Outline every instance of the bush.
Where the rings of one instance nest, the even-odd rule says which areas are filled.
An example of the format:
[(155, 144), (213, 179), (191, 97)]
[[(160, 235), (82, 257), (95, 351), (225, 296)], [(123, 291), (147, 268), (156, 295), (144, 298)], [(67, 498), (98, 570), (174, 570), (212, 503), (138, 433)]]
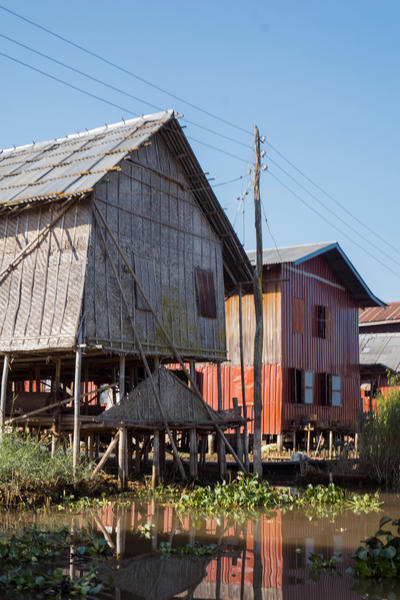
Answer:
[[(400, 488), (400, 389), (392, 385), (387, 395), (379, 394), (377, 398), (377, 412), (364, 418), (361, 425), (360, 438), (360, 469), (369, 474), (380, 483), (384, 483), (395, 488)], [(398, 384), (398, 381), (393, 379), (389, 382)]]
[[(48, 501), (60, 497), (64, 491), (72, 489), (73, 483), (73, 469), (72, 454), (65, 451), (61, 448), (57, 448), (53, 458), (42, 440), (26, 435), (21, 435), (16, 432), (4, 433), (0, 446), (0, 504), (12, 505), (24, 501), (30, 503)], [(82, 462), (78, 465), (76, 482), (77, 488), (88, 485), (91, 472), (90, 465), (86, 462)]]

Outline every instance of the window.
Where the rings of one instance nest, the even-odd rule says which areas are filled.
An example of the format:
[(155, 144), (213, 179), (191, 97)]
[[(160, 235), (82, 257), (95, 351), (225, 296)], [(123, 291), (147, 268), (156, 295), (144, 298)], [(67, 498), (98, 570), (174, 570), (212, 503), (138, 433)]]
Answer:
[(304, 301), (300, 298), (293, 297), (293, 332), (301, 334), (303, 333), (303, 313)]
[(308, 404), (313, 404), (314, 384), (314, 373), (311, 371), (305, 371), (297, 369), (293, 369), (293, 386), (294, 390), (293, 397), (293, 402), (297, 403)]
[(328, 307), (319, 304), (316, 308), (317, 309), (316, 322), (316, 336), (323, 339), (328, 339), (330, 331), (330, 312)]
[(314, 373), (311, 371), (305, 371), (304, 378), (304, 403), (307, 404), (313, 404), (313, 393)]
[(196, 286), (196, 293), (198, 312), (199, 316), (202, 317), (215, 319), (217, 317), (215, 289), (213, 275), (212, 271), (202, 269), (197, 267), (195, 272)]
[(339, 408), (342, 404), (341, 397), (341, 377), (332, 375), (331, 378), (331, 405), (334, 406), (339, 406)]

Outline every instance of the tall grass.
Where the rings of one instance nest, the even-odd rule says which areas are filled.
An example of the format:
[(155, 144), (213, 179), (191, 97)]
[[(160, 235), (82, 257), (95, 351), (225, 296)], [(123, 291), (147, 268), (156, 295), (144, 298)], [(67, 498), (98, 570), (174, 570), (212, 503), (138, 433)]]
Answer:
[[(65, 451), (61, 448), (57, 448), (54, 456), (52, 457), (45, 443), (39, 439), (13, 431), (9, 433), (5, 433), (0, 444), (0, 504), (9, 505), (25, 502), (32, 503), (55, 500), (61, 496), (63, 492), (73, 489), (73, 471), (72, 454)], [(77, 470), (76, 487), (88, 488), (91, 469), (87, 462), (81, 462)]]
[[(360, 469), (364, 472), (369, 474), (379, 482), (394, 488), (400, 488), (400, 389), (393, 385), (386, 395), (379, 394), (377, 398), (377, 412), (362, 419), (360, 435)], [(391, 382), (398, 384), (397, 380)]]

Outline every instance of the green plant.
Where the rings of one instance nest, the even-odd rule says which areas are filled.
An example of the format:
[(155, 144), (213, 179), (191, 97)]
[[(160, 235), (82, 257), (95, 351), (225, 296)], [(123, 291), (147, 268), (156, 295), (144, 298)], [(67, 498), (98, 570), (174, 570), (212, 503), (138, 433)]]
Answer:
[[(355, 562), (355, 566), (348, 569), (348, 573), (358, 578), (387, 579), (396, 578), (400, 578), (400, 519), (393, 520), (389, 517), (384, 517), (380, 520), (378, 531), (372, 536), (363, 541), (363, 545), (361, 545), (351, 557)], [(382, 528), (390, 524), (392, 527), (397, 528), (397, 536), (393, 534), (392, 530)]]
[(400, 438), (398, 434), (400, 427), (400, 394), (399, 381), (397, 377), (389, 376), (390, 389), (386, 395), (378, 394), (377, 399), (377, 410), (375, 414), (369, 414), (362, 419), (360, 431), (360, 456), (359, 460), (360, 470), (373, 476), (380, 483), (384, 483), (397, 489), (400, 485)]
[(308, 559), (312, 565), (310, 575), (311, 579), (315, 581), (319, 578), (320, 574), (324, 571), (328, 571), (331, 575), (332, 574), (337, 572), (337, 562), (341, 560), (341, 554), (333, 555), (331, 557), (325, 558), (323, 554), (315, 553), (311, 553), (308, 557)]
[(161, 542), (158, 551), (162, 556), (167, 557), (172, 555), (180, 557), (186, 557), (201, 558), (213, 556), (216, 552), (217, 548), (217, 544), (213, 544), (205, 545), (200, 543), (196, 541), (194, 544), (190, 544), (174, 547), (173, 548), (170, 542)]
[[(20, 535), (15, 535), (8, 539), (4, 537), (0, 538), (0, 587), (6, 590), (7, 594), (13, 591), (25, 594), (29, 597), (42, 598), (50, 596), (56, 598), (94, 598), (98, 592), (102, 589), (102, 585), (98, 583), (96, 575), (99, 558), (104, 557), (109, 551), (104, 540), (98, 537), (90, 530), (80, 530), (72, 533), (65, 527), (56, 531), (42, 531), (35, 528), (24, 528)], [(72, 563), (79, 567), (84, 568), (88, 571), (84, 576), (72, 579), (64, 574), (62, 567), (66, 562)]]

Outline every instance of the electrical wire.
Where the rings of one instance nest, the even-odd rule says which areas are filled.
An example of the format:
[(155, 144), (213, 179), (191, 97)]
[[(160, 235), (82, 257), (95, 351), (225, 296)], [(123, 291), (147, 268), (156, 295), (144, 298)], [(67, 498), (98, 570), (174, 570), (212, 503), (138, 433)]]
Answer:
[(378, 258), (367, 249), (357, 242), (351, 237), (349, 235), (342, 231), (334, 224), (321, 213), (311, 205), (298, 194), (288, 186), (274, 174), (268, 169), (267, 173), (296, 198), (329, 225), (345, 237), (350, 240), (352, 244), (356, 246), (391, 273), (400, 279), (400, 273), (395, 271), (385, 263)]
[(328, 192), (321, 186), (308, 176), (273, 145), (270, 142), (266, 141), (267, 145), (283, 159), (288, 164), (306, 180), (333, 202), (339, 206), (342, 210), (359, 224), (376, 237), (397, 253), (400, 254), (400, 249), (389, 242), (382, 236), (378, 234), (376, 230), (370, 227), (350, 211), (346, 207), (346, 206)]
[[(40, 74), (66, 86), (82, 93), (101, 102), (123, 111), (138, 118), (140, 115), (132, 110), (104, 98), (100, 96), (68, 82), (26, 62), (0, 51), (0, 55), (14, 62), (32, 70)], [(189, 139), (197, 143), (226, 155), (247, 164), (248, 161), (242, 157), (234, 154), (216, 146), (197, 139), (190, 136), (185, 136)]]
[(101, 61), (151, 87), (173, 98), (210, 117), (234, 128), (249, 135), (253, 135), (248, 130), (203, 108), (173, 93), (127, 69), (77, 43), (26, 17), (0, 4), (0, 9), (38, 28), (47, 33)]
[[(117, 64), (103, 56), (87, 48), (24, 16), (0, 4), (0, 9), (27, 23), (68, 44), (114, 68), (169, 96), (218, 121), (248, 135), (253, 135), (250, 131), (233, 122), (223, 118), (173, 93), (127, 69)], [(400, 255), (399, 249), (397, 248), (351, 212), (345, 206), (309, 177), (272, 144), (267, 141), (268, 146), (303, 177), (317, 189), (342, 209), (347, 214), (359, 224), (379, 239), (387, 246)], [(245, 146), (246, 144), (229, 136), (216, 132), (211, 129), (191, 121), (185, 120), (189, 123), (213, 134), (218, 135), (232, 142)], [(145, 100), (139, 99), (149, 106), (155, 107), (155, 105)], [(115, 88), (116, 91), (124, 92)], [(63, 64), (68, 68), (72, 68)]]
[[(304, 186), (285, 169), (282, 167), (274, 160), (270, 157), (268, 157), (269, 162), (273, 164), (282, 172), (289, 178), (294, 182), (304, 191), (327, 211), (331, 214), (351, 231), (358, 236), (360, 235), (358, 230), (354, 227), (348, 223), (315, 195), (311, 192)], [(394, 258), (383, 249), (379, 249), (379, 252), (394, 263), (400, 267), (400, 262)]]

